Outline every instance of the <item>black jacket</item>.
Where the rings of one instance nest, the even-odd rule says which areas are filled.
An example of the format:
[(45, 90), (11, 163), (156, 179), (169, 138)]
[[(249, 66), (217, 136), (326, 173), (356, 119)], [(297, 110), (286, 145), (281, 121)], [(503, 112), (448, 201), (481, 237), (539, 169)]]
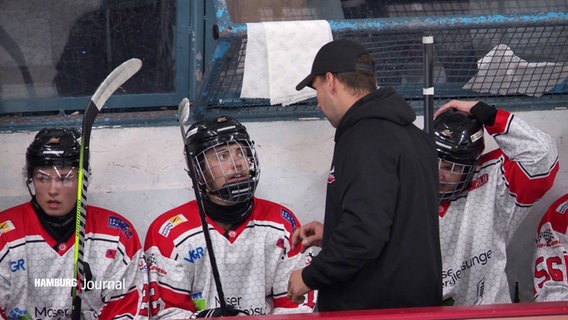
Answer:
[(413, 124), (416, 117), (414, 110), (391, 87), (374, 91), (358, 101), (347, 111), (337, 128), (335, 136), (335, 147), (327, 190), (322, 250), (302, 272), (303, 281), (312, 289), (319, 289), (318, 300), (318, 311), (324, 311), (441, 305), (442, 299), (442, 272), (437, 211), (438, 207), (438, 180), (437, 157), (433, 139)]

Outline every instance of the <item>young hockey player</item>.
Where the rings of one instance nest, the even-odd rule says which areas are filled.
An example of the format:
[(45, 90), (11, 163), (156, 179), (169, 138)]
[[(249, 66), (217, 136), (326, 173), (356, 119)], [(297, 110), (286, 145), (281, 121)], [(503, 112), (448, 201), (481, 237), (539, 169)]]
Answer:
[[(440, 200), (439, 215), (443, 270), (443, 284), (445, 304), (463, 305), (509, 303), (511, 299), (505, 267), (507, 262), (506, 247), (518, 226), (530, 211), (532, 205), (551, 188), (558, 169), (558, 157), (555, 143), (551, 136), (533, 127), (507, 111), (490, 106), (482, 102), (453, 100), (442, 106), (436, 111), (433, 127), (439, 160)], [(494, 138), (499, 148), (483, 155), (484, 146), (484, 127)]]
[[(191, 178), (197, 187), (196, 194), (202, 202), (212, 246), (208, 246), (200, 218), (199, 203), (194, 200), (166, 212), (157, 218), (151, 225), (146, 236), (145, 251), (148, 264), (151, 292), (152, 319), (163, 319), (218, 316), (223, 314), (215, 281), (220, 281), (226, 303), (232, 314), (247, 314), (251, 315), (311, 312), (314, 306), (314, 291), (306, 295), (305, 303), (296, 305), (286, 295), (288, 278), (291, 271), (308, 264), (308, 255), (301, 254), (299, 249), (291, 250), (290, 236), (301, 224), (290, 210), (280, 205), (254, 196), (259, 179), (260, 171), (256, 152), (245, 126), (229, 116), (195, 122), (188, 130), (185, 139), (187, 163)], [(215, 274), (209, 259), (212, 250), (216, 259), (219, 279)]]
[(542, 218), (537, 230), (536, 243), (533, 262), (534, 268), (534, 298), (536, 302), (551, 301), (568, 301), (568, 295), (568, 194), (565, 194), (552, 203)]
[(145, 298), (143, 292), (147, 283), (147, 272), (140, 242), (137, 234), (129, 221), (120, 215), (105, 209), (92, 206), (87, 207), (86, 235), (84, 248), (85, 278), (79, 284), (74, 278), (74, 261), (77, 189), (78, 185), (78, 169), (80, 153), (80, 134), (76, 129), (47, 128), (39, 131), (27, 149), (25, 174), (32, 201), (8, 209), (0, 213), (0, 319), (69, 319), (72, 311), (72, 286), (79, 285), (84, 289), (80, 295), (82, 303), (81, 314), (82, 319), (103, 319), (146, 318), (147, 310), (142, 310)]

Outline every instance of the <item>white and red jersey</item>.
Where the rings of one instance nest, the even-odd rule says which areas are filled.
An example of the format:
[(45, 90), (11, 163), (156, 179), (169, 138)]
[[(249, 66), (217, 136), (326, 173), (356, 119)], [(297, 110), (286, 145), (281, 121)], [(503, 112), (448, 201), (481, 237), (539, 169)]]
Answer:
[(439, 208), (440, 237), (443, 265), (443, 298), (456, 305), (490, 304), (511, 302), (510, 293), (505, 268), (507, 262), (506, 247), (519, 225), (529, 212), (533, 204), (538, 200), (551, 188), (558, 169), (558, 159), (556, 145), (551, 136), (533, 127), (506, 111), (499, 109), (493, 126), (485, 126), (486, 131), (493, 136), (499, 148), (483, 155), (477, 168), (467, 196), (448, 202), (442, 203)]
[[(66, 243), (57, 243), (43, 228), (30, 202), (0, 212), (0, 319), (10, 319), (19, 318), (25, 315), (24, 319), (70, 319), (72, 308), (71, 287), (77, 283), (73, 278), (75, 238), (71, 237)], [(139, 238), (131, 223), (123, 217), (111, 211), (88, 205), (84, 251), (84, 261), (88, 263), (92, 273), (91, 281), (83, 283), (85, 289), (82, 293), (82, 319), (121, 319), (146, 318), (147, 310), (142, 310), (145, 300), (143, 290), (147, 289), (147, 270)]]
[(542, 218), (537, 230), (535, 253), (533, 262), (534, 268), (534, 293), (535, 301), (539, 302), (546, 301), (564, 301), (568, 300), (568, 214), (568, 193), (554, 201)]
[[(286, 297), (289, 276), (293, 270), (303, 268), (309, 261), (309, 255), (300, 253), (298, 248), (291, 251), (291, 236), (294, 230), (301, 225), (293, 213), (281, 205), (254, 197), (253, 211), (250, 216), (234, 230), (226, 231), (207, 217), (209, 230), (226, 302), (237, 309), (246, 311), (251, 315), (293, 313), (312, 312), (315, 305), (314, 291), (308, 294), (304, 304), (298, 306)], [(150, 225), (145, 242), (145, 250), (149, 271), (152, 318), (175, 319), (188, 318), (197, 311), (221, 307), (220, 306), (207, 248), (196, 201), (191, 201), (161, 215)]]

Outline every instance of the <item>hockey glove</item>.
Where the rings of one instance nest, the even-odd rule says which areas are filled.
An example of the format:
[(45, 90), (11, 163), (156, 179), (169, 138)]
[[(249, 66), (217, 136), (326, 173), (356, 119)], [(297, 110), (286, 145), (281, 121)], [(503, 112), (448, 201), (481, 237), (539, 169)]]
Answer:
[(236, 309), (231, 305), (227, 305), (227, 314), (223, 316), (223, 312), (221, 308), (217, 308), (207, 309), (200, 311), (194, 314), (192, 318), (208, 318), (228, 316), (244, 316), (248, 315), (248, 312), (241, 310)]

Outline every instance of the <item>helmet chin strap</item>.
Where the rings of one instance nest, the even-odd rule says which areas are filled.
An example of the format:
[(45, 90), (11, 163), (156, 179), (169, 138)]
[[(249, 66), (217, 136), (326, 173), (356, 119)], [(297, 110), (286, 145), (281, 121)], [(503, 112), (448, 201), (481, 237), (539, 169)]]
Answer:
[(35, 195), (33, 194), (31, 189), (30, 186), (32, 183), (32, 179), (30, 178), (29, 177), (26, 181), (26, 186), (31, 197), (33, 198)]

